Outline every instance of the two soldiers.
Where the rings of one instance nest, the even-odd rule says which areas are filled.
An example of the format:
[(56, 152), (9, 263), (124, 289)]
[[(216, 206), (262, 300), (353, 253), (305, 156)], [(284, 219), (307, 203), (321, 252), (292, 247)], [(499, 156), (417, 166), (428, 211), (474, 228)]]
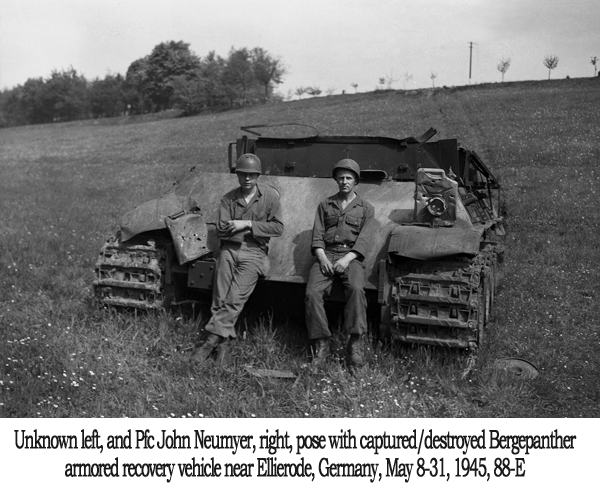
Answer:
[[(335, 165), (332, 175), (338, 186), (338, 192), (318, 205), (312, 233), (311, 252), (317, 258), (310, 271), (305, 297), (306, 321), (309, 336), (315, 347), (313, 363), (320, 366), (330, 353), (329, 340), (331, 336), (324, 306), (324, 296), (337, 278), (343, 283), (346, 302), (345, 311), (345, 329), (349, 336), (347, 351), (349, 364), (356, 367), (365, 364), (360, 340), (367, 330), (364, 259), (368, 244), (367, 232), (374, 215), (374, 208), (354, 191), (360, 177), (360, 166), (352, 159), (343, 159)], [(234, 324), (255, 287), (260, 276), (265, 276), (269, 270), (268, 247), (269, 238), (282, 235), (283, 225), (278, 193), (271, 187), (257, 184), (261, 169), (260, 159), (253, 154), (244, 154), (237, 160), (236, 171), (240, 187), (229, 192), (222, 198), (219, 210), (217, 235), (221, 240), (222, 248), (217, 264), (216, 282), (211, 309), (212, 316), (204, 330), (205, 340), (191, 358), (201, 363), (214, 353), (219, 361), (226, 363), (230, 358), (229, 348), (231, 339), (235, 338)]]

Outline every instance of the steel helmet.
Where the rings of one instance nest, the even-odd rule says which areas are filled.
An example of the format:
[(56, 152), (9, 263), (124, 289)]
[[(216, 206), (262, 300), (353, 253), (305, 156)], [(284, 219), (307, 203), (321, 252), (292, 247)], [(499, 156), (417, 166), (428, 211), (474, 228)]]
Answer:
[(357, 162), (351, 159), (347, 158), (339, 161), (334, 167), (332, 173), (332, 177), (335, 179), (337, 169), (345, 169), (350, 171), (354, 173), (357, 183), (359, 182), (360, 176), (360, 168)]
[(262, 174), (262, 168), (260, 159), (256, 155), (249, 153), (247, 153), (240, 156), (237, 161), (236, 166), (235, 172), (250, 173), (255, 173)]

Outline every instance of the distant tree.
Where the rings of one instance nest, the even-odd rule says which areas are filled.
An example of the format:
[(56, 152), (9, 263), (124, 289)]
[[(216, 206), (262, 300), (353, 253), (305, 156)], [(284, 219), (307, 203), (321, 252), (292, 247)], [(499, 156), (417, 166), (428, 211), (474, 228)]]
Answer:
[(430, 75), (430, 77), (432, 81), (432, 87), (435, 88), (435, 80), (437, 77), (437, 73), (435, 73), (432, 71)]
[(502, 82), (504, 82), (504, 78), (505, 74), (509, 68), (511, 63), (511, 59), (509, 58), (503, 58), (499, 63), (497, 66), (497, 70), (502, 73)]
[(24, 85), (15, 88), (7, 95), (3, 109), (4, 121), (10, 125), (36, 124), (70, 120), (85, 117), (87, 113), (86, 88), (87, 83), (82, 76), (78, 76), (73, 68), (66, 71), (53, 71), (50, 78), (44, 80), (40, 78), (29, 78)]
[(141, 98), (150, 100), (155, 111), (163, 110), (170, 107), (173, 93), (173, 79), (181, 77), (195, 78), (200, 65), (200, 59), (189, 48), (189, 44), (182, 41), (170, 41), (156, 45), (149, 56), (136, 60), (129, 66), (126, 77), (129, 88), (135, 88), (140, 94)]
[(71, 68), (61, 71), (52, 71), (51, 76), (45, 81), (42, 92), (42, 103), (46, 112), (50, 112), (52, 116), (52, 121), (68, 121), (83, 118), (88, 115), (88, 108), (86, 95), (88, 83), (84, 77), (77, 74), (77, 70)]
[(350, 84), (354, 89), (356, 94), (357, 90), (358, 84), (354, 82)]
[(403, 88), (406, 89), (406, 87), (407, 83), (411, 81), (413, 79), (413, 75), (412, 75), (407, 72), (404, 74), (403, 83)]
[(136, 60), (130, 64), (126, 73), (125, 80), (123, 85), (124, 97), (126, 103), (131, 112), (140, 114), (150, 111), (152, 106), (152, 102), (148, 97), (146, 93), (145, 88), (148, 78), (148, 56)]
[(189, 44), (182, 41), (170, 41), (158, 45), (154, 48), (148, 59), (148, 67), (146, 91), (158, 110), (163, 110), (169, 108), (173, 91), (172, 80), (177, 77), (192, 78), (196, 77), (196, 72), (200, 66), (200, 58), (189, 49)]
[(262, 85), (264, 89), (264, 102), (268, 101), (269, 97), (273, 90), (274, 85), (282, 83), (282, 79), (286, 72), (286, 69), (280, 59), (272, 56), (264, 49), (257, 47), (252, 50), (251, 55), (255, 80)]
[(306, 93), (308, 89), (302, 86), (297, 88), (296, 87), (295, 94), (298, 95), (299, 99), (301, 99), (302, 95)]
[(591, 59), (591, 63), (594, 67), (594, 77), (596, 77), (597, 69), (596, 65), (597, 67), (598, 58), (595, 56), (594, 55)]
[(173, 105), (177, 108), (183, 110), (184, 115), (193, 115), (198, 113), (204, 108), (208, 106), (207, 99), (207, 93), (206, 89), (207, 81), (199, 76), (194, 78), (189, 78), (185, 76), (178, 76), (172, 79), (171, 83), (173, 88), (172, 101)]
[(273, 103), (281, 103), (289, 100), (286, 100), (286, 95), (283, 93), (278, 91), (274, 91), (270, 94), (269, 99), (269, 101)]
[(388, 90), (392, 89), (392, 87), (393, 83), (397, 82), (398, 79), (393, 77), (393, 71), (389, 72), (391, 73), (379, 78), (379, 83), (381, 86), (381, 90), (385, 85), (385, 89), (389, 89)]
[(17, 120), (19, 124), (23, 123), (34, 124), (48, 122), (52, 122), (53, 116), (51, 107), (45, 104), (44, 98), (45, 84), (42, 78), (29, 78), (22, 87), (19, 86), (15, 94), (15, 100), (12, 109), (18, 116)]
[(205, 58), (201, 60), (200, 74), (200, 78), (203, 82), (203, 89), (205, 94), (206, 104), (208, 107), (221, 106), (226, 104), (226, 94), (222, 82), (224, 70), (225, 70), (226, 62), (223, 58), (219, 56), (212, 50)]
[(255, 80), (252, 57), (251, 52), (246, 48), (237, 49), (232, 48), (227, 59), (223, 74), (223, 80), (230, 97), (234, 96), (241, 105), (246, 105), (249, 101), (249, 93)]
[(108, 74), (103, 80), (97, 78), (90, 83), (87, 92), (90, 110), (94, 118), (115, 116), (121, 114), (125, 109), (125, 97), (123, 88), (124, 78), (119, 74), (114, 75)]
[(338, 88), (332, 87), (330, 87), (326, 89), (326, 94), (329, 96), (333, 95), (337, 89)]
[(310, 86), (306, 88), (306, 93), (314, 97), (320, 95), (322, 92), (323, 91), (319, 88), (315, 86)]
[(175, 77), (172, 82), (173, 90), (172, 101), (176, 107), (184, 111), (184, 115), (194, 115), (206, 108), (220, 107), (229, 105), (238, 98), (238, 92), (233, 86), (229, 86), (224, 83), (224, 72), (226, 64), (225, 60), (211, 51), (205, 58), (200, 60), (200, 67), (193, 74)]
[(548, 55), (543, 58), (543, 63), (549, 70), (548, 75), (548, 79), (550, 79), (551, 70), (555, 69), (557, 66), (559, 60), (558, 56), (554, 55)]
[(27, 123), (27, 121), (22, 103), (23, 85), (19, 85), (11, 89), (6, 89), (2, 91), (1, 106), (0, 110), (2, 113), (2, 125), (7, 127), (12, 126), (22, 125)]
[(0, 127), (8, 127), (14, 125), (18, 125), (15, 119), (19, 117), (18, 108), (17, 88), (13, 88), (11, 89), (5, 89), (0, 92)]
[[(171, 41), (155, 46), (152, 53), (131, 63), (124, 78), (119, 74), (109, 74), (103, 79), (97, 78), (89, 82), (72, 68), (65, 71), (53, 71), (48, 79), (30, 79), (24, 84), (10, 90), (0, 91), (0, 127), (6, 126), (72, 120), (91, 116), (96, 118), (114, 116), (125, 112), (140, 113), (165, 109), (174, 105), (188, 114), (196, 113), (205, 108), (274, 99), (281, 101), (285, 97), (274, 93), (274, 86), (281, 83), (286, 70), (280, 59), (272, 56), (264, 49), (257, 47), (252, 50), (232, 48), (227, 59), (221, 58), (211, 51), (204, 60), (189, 50), (189, 43)], [(312, 88), (316, 95), (322, 91), (318, 88)]]

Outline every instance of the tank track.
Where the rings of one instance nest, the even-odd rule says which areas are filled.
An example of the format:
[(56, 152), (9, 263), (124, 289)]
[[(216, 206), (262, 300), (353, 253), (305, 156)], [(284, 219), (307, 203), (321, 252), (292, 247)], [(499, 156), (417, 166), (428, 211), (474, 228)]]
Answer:
[(147, 240), (145, 244), (138, 243), (134, 244), (122, 243), (116, 238), (111, 238), (105, 242), (101, 250), (95, 266), (94, 292), (97, 300), (101, 305), (145, 309), (159, 309), (163, 307), (163, 284), (164, 274), (167, 257), (167, 249), (151, 239)]
[(483, 340), (484, 327), (489, 318), (498, 277), (498, 266), (501, 249), (496, 243), (483, 243), (483, 247), (479, 254), (472, 258), (461, 256), (429, 261), (406, 259), (390, 265), (392, 280), (390, 296), (390, 323), (391, 337), (407, 343), (431, 344), (472, 349), (480, 345)]

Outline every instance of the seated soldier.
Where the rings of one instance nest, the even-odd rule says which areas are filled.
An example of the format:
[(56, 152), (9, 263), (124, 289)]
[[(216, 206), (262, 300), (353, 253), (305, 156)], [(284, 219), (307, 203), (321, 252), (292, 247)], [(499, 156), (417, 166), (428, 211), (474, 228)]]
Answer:
[(339, 188), (338, 193), (322, 201), (317, 208), (312, 236), (311, 251), (317, 258), (310, 271), (305, 296), (306, 321), (309, 337), (314, 343), (314, 356), (313, 363), (318, 366), (324, 363), (330, 351), (329, 339), (331, 335), (324, 306), (324, 294), (329, 291), (335, 279), (339, 279), (343, 283), (346, 302), (344, 314), (345, 330), (349, 336), (347, 348), (348, 362), (351, 366), (360, 366), (364, 364), (361, 337), (367, 331), (365, 283), (365, 269), (363, 263), (369, 241), (367, 234), (368, 227), (374, 216), (374, 207), (358, 195), (354, 190), (360, 179), (360, 167), (353, 159), (343, 159), (334, 166), (332, 174)]

